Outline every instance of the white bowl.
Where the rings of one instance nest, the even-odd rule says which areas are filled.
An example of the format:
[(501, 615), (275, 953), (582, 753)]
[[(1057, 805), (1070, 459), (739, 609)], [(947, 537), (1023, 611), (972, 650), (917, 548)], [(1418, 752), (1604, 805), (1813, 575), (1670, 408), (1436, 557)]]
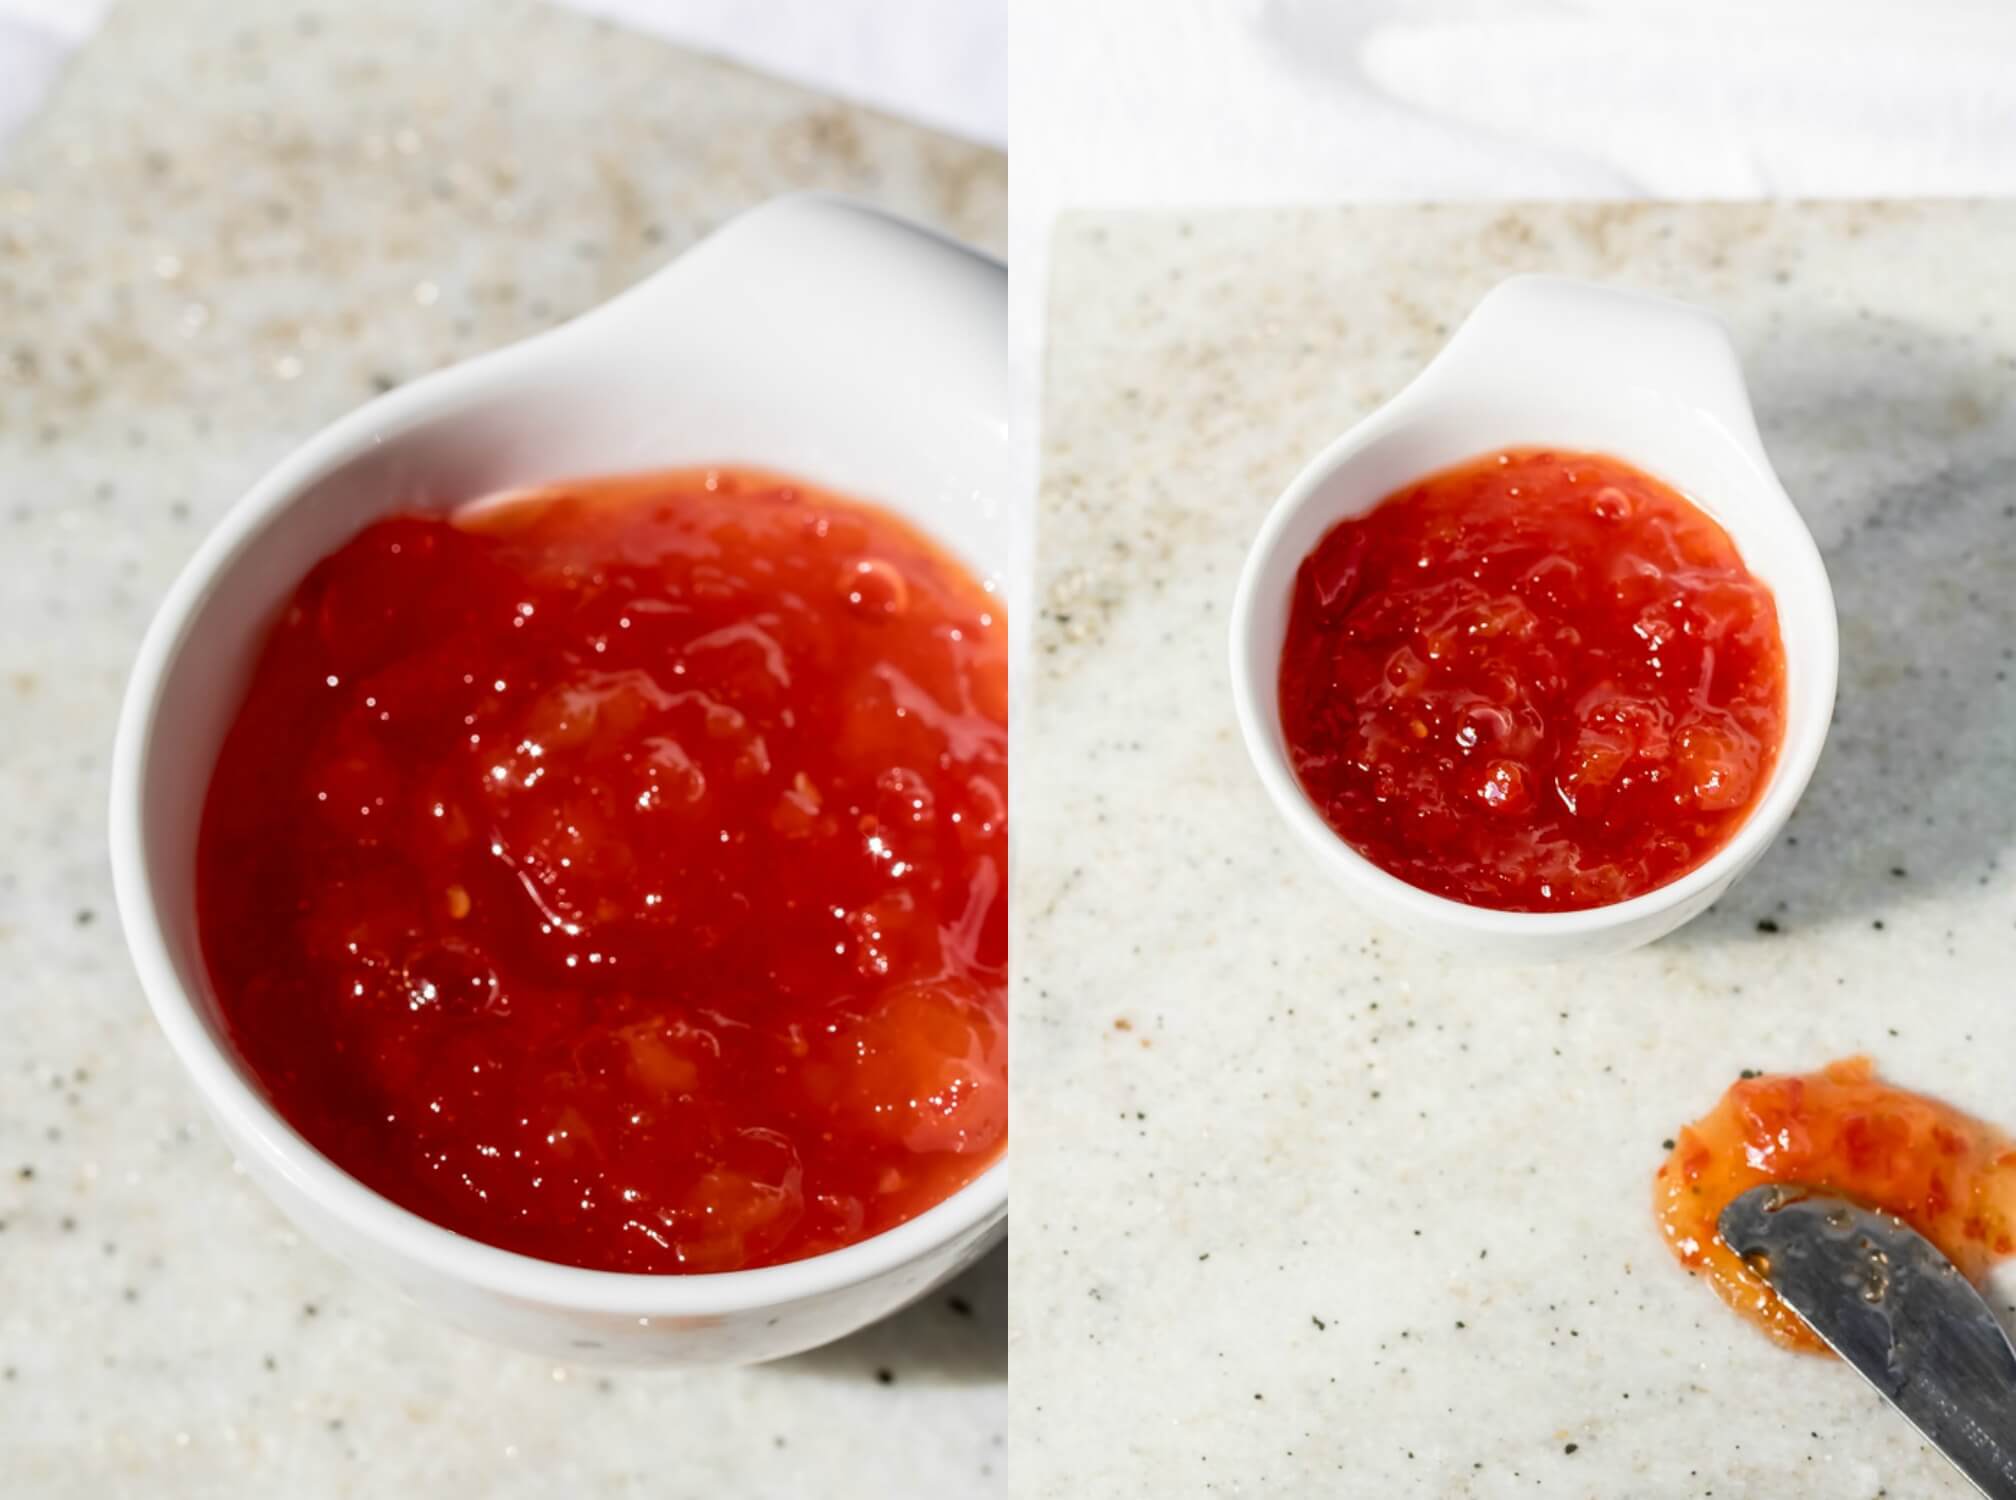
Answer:
[(974, 1261), (1005, 1233), (1008, 1179), (1005, 1159), (947, 1200), (892, 1230), (828, 1254), (776, 1266), (722, 1274), (647, 1276), (591, 1271), (528, 1258), (463, 1237), (396, 1206), (337, 1168), (279, 1117), (239, 1062), (222, 1027), (198, 944), (192, 882), (199, 818), (213, 762), (271, 621), (309, 567), (380, 513), (589, 474), (727, 462), (784, 471), (903, 513), (1012, 595), (1023, 526), (1010, 502), (1004, 273), (1000, 265), (924, 231), (844, 201), (795, 196), (741, 216), (637, 287), (567, 326), (426, 378), (378, 399), (319, 434), (260, 481), (201, 546), (152, 622), (128, 688), (114, 754), (110, 844), (119, 907), (135, 962), (157, 1018), (238, 1157), (278, 1204), (317, 1241), (467, 1329), (557, 1358), (652, 1364), (740, 1363), (791, 1354), (843, 1336), (905, 1305)]
[[(1494, 288), (1432, 363), (1402, 392), (1331, 445), (1301, 472), (1271, 509), (1245, 562), (1232, 611), (1231, 674), (1236, 711), (1249, 753), (1278, 810), (1331, 876), (1366, 909), (1426, 942), (1470, 958), (1543, 962), (1620, 951), (1654, 940), (1705, 910), (1763, 853), (1784, 825), (1816, 766), (1837, 691), (1838, 633), (1832, 594), (1819, 551), (1764, 453), (1733, 346), (1713, 315), (1683, 303), (1558, 277), (1522, 275)], [(1333, 526), (1426, 474), (1503, 448), (1536, 446), (1605, 453), (1632, 464), (1685, 494), (1727, 530), (1751, 571), (1775, 594), (1786, 659), (1787, 697), (1784, 740), (1769, 780), (1744, 823), (1721, 849), (1686, 875), (1644, 895), (1603, 907), (1566, 913), (1515, 913), (1476, 907), (1431, 894), (1391, 875), (1355, 851), (1328, 827), (1299, 784), (1284, 744), (1278, 705), (1278, 673), (1293, 583), (1302, 560)]]

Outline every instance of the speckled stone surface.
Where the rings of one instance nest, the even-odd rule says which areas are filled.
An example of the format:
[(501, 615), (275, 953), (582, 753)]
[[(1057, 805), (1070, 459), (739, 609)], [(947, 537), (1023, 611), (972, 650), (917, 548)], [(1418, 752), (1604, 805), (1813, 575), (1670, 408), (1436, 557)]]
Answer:
[(378, 388), (549, 325), (625, 286), (734, 211), (796, 186), (855, 192), (984, 244), (1001, 241), (1006, 181), (1001, 157), (539, 5), (478, 0), (240, 5), (218, 0), (132, 0), (83, 54), (46, 112), (0, 163), (0, 1492), (9, 1496), (826, 1495), (989, 1494), (1003, 1487), (1005, 1270), (1002, 1256), (893, 1321), (818, 1354), (747, 1372), (603, 1375), (523, 1358), (446, 1330), (301, 1241), (234, 1168), (146, 1012), (111, 907), (104, 829), (108, 747), (124, 676), (149, 612), (206, 527), (270, 462)]
[[(1892, 1077), (2016, 1128), (2009, 1074), (2016, 1047), (2016, 374), (2016, 204), (1431, 208), (1078, 217), (1059, 228), (1050, 314), (1034, 672), (1018, 735), (1017, 1197), (1010, 1341), (1016, 1492), (1032, 1497), (1337, 1494), (1372, 1496), (1956, 1496), (1970, 1492), (1841, 1365), (1781, 1353), (1677, 1268), (1653, 1230), (1649, 1188), (1665, 1142), (1745, 1068), (1804, 1070), (1863, 1049)], [(1543, 269), (1606, 278), (1708, 301), (1728, 316), (1744, 352), (1769, 448), (1826, 551), (1844, 627), (1840, 714), (1823, 765), (1787, 835), (1721, 906), (1671, 940), (1605, 964), (1509, 973), (1453, 967), (1370, 925), (1335, 894), (1273, 815), (1239, 745), (1227, 688), (1227, 612), (1238, 566), (1266, 508), (1308, 456), (1412, 376), (1483, 292), (1508, 273)]]

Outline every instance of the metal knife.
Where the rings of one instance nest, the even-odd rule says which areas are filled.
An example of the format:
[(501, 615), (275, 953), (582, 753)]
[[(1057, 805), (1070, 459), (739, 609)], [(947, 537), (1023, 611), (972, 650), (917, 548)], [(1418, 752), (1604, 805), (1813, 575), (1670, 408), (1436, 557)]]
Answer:
[(1786, 1184), (1754, 1188), (1727, 1204), (1718, 1219), (1721, 1236), (1833, 1350), (1855, 1369), (1990, 1500), (2016, 1500), (2016, 1351), (1983, 1297), (1930, 1242), (1896, 1217), (1817, 1190)]

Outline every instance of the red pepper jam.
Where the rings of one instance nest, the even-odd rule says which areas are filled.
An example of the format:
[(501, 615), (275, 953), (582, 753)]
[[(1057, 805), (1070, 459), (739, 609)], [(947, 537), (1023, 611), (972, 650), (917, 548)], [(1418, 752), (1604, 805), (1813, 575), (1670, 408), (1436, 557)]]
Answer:
[(1006, 634), (1001, 608), (958, 562), (891, 515), (769, 475), (705, 471), (603, 479), (441, 517), (403, 514), (374, 524), (313, 568), (275, 628), (217, 764), (204, 814), (197, 873), (202, 945), (235, 1043), (277, 1107), (312, 1144), (373, 1189), (450, 1230), (546, 1260), (623, 1272), (718, 1272), (804, 1258), (887, 1230), (941, 1201), (992, 1163), (1006, 1140)]
[(1857, 1056), (1809, 1076), (1753, 1076), (1731, 1086), (1713, 1111), (1682, 1130), (1655, 1180), (1655, 1211), (1668, 1244), (1689, 1272), (1700, 1272), (1725, 1301), (1787, 1347), (1825, 1353), (1825, 1346), (1719, 1236), (1716, 1220), (1729, 1201), (1761, 1183), (1789, 1182), (1832, 1191), (1894, 1214), (1928, 1238), (1968, 1278), (1978, 1284), (1994, 1261), (2016, 1250), (2016, 1151), (2004, 1133), (1931, 1099), (1878, 1082), (1869, 1059)]
[(1427, 477), (1330, 530), (1300, 566), (1278, 677), (1282, 724), (1292, 763), (1308, 796), (1334, 832), (1383, 869), (1424, 890), (1473, 905), (1512, 911), (1567, 911), (1618, 902), (1664, 885), (1698, 865), (1731, 837), (1769, 777), (1784, 722), (1784, 663), (1774, 603), (1716, 522), (1659, 481), (1603, 456), (1527, 450), (1499, 453)]

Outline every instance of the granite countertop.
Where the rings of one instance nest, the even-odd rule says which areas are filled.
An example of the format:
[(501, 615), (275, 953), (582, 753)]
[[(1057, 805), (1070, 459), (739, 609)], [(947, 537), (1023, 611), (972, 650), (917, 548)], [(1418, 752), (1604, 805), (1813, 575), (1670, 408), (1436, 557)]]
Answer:
[[(1675, 1265), (1650, 1218), (1651, 1179), (1677, 1126), (1706, 1110), (1743, 1068), (1802, 1071), (1866, 1050), (1887, 1076), (2013, 1128), (2016, 946), (2016, 439), (2016, 204), (1436, 207), (1071, 216), (1058, 229), (1048, 321), (1035, 665), (1017, 734), (1017, 1231), (1011, 1252), (1013, 1392), (1017, 1491), (1029, 1495), (1962, 1495), (1967, 1488), (1842, 1365), (1780, 1352)], [(1490, 285), (1542, 268), (1668, 291), (1719, 308), (1742, 346), (1768, 446), (1824, 549), (1841, 608), (1843, 665), (1838, 718), (1821, 768), (1787, 834), (1720, 906), (1667, 942), (1606, 963), (1517, 971), (1454, 966), (1371, 924), (1332, 889), (1272, 812), (1239, 743), (1227, 685), (1227, 615), (1238, 567), (1267, 507), (1310, 454), (1405, 383)]]
[(117, 931), (104, 848), (108, 747), (125, 674), (151, 609), (208, 526), (274, 459), (376, 390), (549, 325), (619, 290), (736, 211), (794, 187), (849, 191), (991, 247), (1004, 235), (1006, 173), (1000, 156), (524, 0), (360, 0), (340, 6), (137, 0), (116, 12), (0, 167), (0, 1286), (0, 1486), (11, 1496), (743, 1494), (999, 1494), (1005, 1485), (1005, 1263), (1001, 1255), (900, 1317), (825, 1351), (748, 1371), (606, 1374), (525, 1358), (449, 1331), (304, 1243), (235, 1169), (149, 1017)]

